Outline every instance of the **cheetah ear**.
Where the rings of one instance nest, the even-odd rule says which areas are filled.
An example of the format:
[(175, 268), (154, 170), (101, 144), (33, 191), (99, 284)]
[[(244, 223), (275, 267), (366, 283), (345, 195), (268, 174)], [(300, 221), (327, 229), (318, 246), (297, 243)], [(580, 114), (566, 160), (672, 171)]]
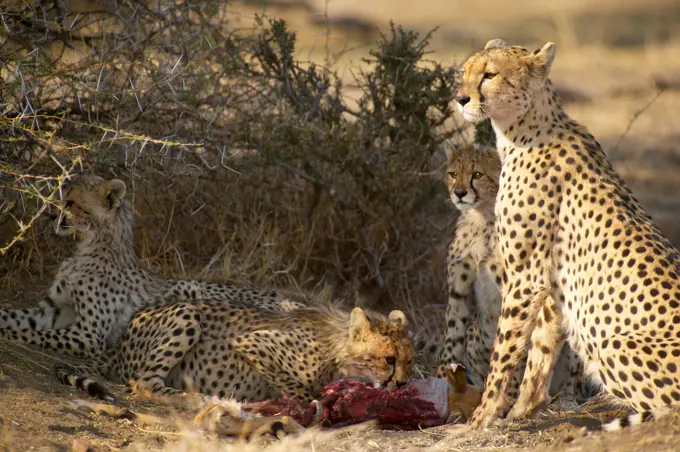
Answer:
[(114, 179), (106, 182), (104, 186), (104, 196), (108, 205), (108, 207), (112, 209), (120, 206), (122, 201), (126, 194), (126, 184), (122, 181), (118, 179)]
[(545, 66), (551, 66), (555, 56), (556, 50), (556, 45), (552, 42), (547, 42), (535, 55), (536, 61)]
[(556, 45), (552, 42), (547, 42), (541, 49), (537, 49), (534, 53), (526, 57), (530, 65), (535, 72), (537, 76), (547, 77), (550, 72), (552, 64), (553, 63), (556, 51)]
[(458, 150), (457, 146), (450, 140), (446, 140), (444, 143), (444, 150), (447, 160), (447, 162), (450, 162), (453, 158), (455, 154)]
[(393, 325), (400, 329), (404, 328), (407, 322), (405, 314), (399, 310), (394, 310), (389, 313), (388, 317), (388, 321)]
[(457, 364), (450, 364), (446, 369), (446, 378), (449, 383), (456, 393), (462, 393), (466, 392), (467, 384), (464, 365)]
[(500, 39), (493, 39), (489, 41), (488, 41), (484, 48), (484, 50), (501, 47), (507, 47), (508, 45), (504, 40)]
[(350, 338), (354, 340), (360, 340), (364, 335), (370, 331), (370, 323), (366, 317), (363, 311), (360, 307), (355, 307), (352, 311), (350, 317), (349, 327), (350, 331)]

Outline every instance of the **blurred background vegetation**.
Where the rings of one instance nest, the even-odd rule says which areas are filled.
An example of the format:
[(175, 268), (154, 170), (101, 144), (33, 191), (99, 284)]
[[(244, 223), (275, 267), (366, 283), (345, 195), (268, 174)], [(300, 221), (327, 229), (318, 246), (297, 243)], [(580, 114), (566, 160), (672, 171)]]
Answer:
[(493, 37), (534, 48), (552, 39), (559, 48), (553, 76), (571, 114), (586, 124), (605, 146), (619, 170), (671, 238), (680, 243), (678, 187), (680, 120), (677, 116), (680, 82), (680, 6), (673, 0), (619, 1), (490, 2), (383, 0), (360, 1), (249, 0), (237, 1), (58, 0), (30, 2), (7, 0), (0, 7), (0, 289), (19, 298), (8, 298), (4, 305), (23, 305), (28, 281), (47, 281), (72, 245), (52, 236), (45, 216), (71, 174), (90, 171), (127, 181), (134, 201), (138, 250), (144, 264), (163, 274), (278, 288), (305, 297), (325, 289), (326, 296), (380, 309), (404, 308), (411, 318), (438, 328), (446, 299), (445, 257), (456, 217), (441, 181), (442, 141), (471, 142), (474, 134), (458, 117), (451, 102), (456, 90), (456, 64)]

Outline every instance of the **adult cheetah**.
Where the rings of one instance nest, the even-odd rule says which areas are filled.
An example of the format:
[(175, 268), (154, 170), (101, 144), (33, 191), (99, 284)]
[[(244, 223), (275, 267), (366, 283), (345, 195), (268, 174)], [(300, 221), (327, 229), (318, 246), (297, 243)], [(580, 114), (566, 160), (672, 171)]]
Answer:
[[(228, 397), (238, 400), (256, 401), (288, 396), (295, 396), (309, 401), (320, 395), (322, 387), (341, 376), (362, 377), (377, 385), (401, 386), (407, 383), (413, 352), (404, 314), (400, 311), (392, 311), (387, 317), (356, 308), (350, 313), (331, 307), (309, 307), (287, 312), (259, 308), (246, 303), (221, 301), (207, 301), (194, 304), (183, 302), (142, 311), (134, 317), (118, 346), (86, 367), (114, 381), (128, 383), (135, 394), (193, 407), (211, 402), (202, 395)], [(103, 399), (111, 400), (112, 396), (104, 387), (69, 365), (57, 365), (57, 374), (61, 381)], [(186, 391), (197, 391), (201, 394), (192, 394)]]
[(132, 210), (126, 195), (126, 184), (118, 179), (107, 180), (97, 177), (80, 176), (65, 193), (63, 208), (66, 213), (57, 220), (56, 233), (62, 236), (76, 235), (80, 239), (72, 256), (62, 263), (48, 293), (37, 308), (9, 310), (0, 310), (0, 337), (77, 357), (92, 358), (100, 355), (105, 349), (118, 341), (134, 313), (144, 307), (184, 300), (216, 299), (246, 302), (265, 309), (283, 310), (296, 308), (304, 305), (284, 299), (273, 292), (242, 289), (229, 285), (196, 281), (167, 279), (154, 274), (141, 265), (133, 247)]
[[(446, 314), (446, 334), (440, 363), (446, 366), (457, 362), (465, 367), (469, 381), (475, 386), (483, 387), (488, 373), (493, 344), (501, 310), (501, 288), (506, 277), (500, 254), (495, 226), (494, 208), (501, 168), (499, 157), (495, 149), (475, 149), (471, 147), (456, 148), (448, 144), (444, 146), (448, 159), (445, 180), (451, 201), (461, 213), (457, 221), (455, 235), (449, 247), (448, 262), (448, 276), (449, 298)], [(551, 393), (561, 393), (565, 400), (573, 402), (583, 397), (582, 363), (568, 346), (557, 362)], [(507, 391), (508, 396), (513, 399), (517, 397), (524, 365), (523, 361)]]
[(503, 413), (506, 403), (504, 395), (516, 364), (522, 359), (526, 346), (530, 345), (527, 367), (517, 402), (507, 416), (510, 420), (532, 415), (545, 401), (552, 367), (565, 337), (584, 362), (587, 371), (612, 396), (640, 412), (665, 407), (680, 400), (678, 361), (680, 354), (680, 316), (679, 253), (652, 222), (616, 172), (592, 134), (565, 114), (548, 78), (556, 48), (552, 42), (533, 52), (495, 39), (465, 61), (463, 81), (456, 99), (466, 120), (474, 122), (491, 118), (503, 167), (495, 209), (500, 248), (508, 283), (503, 285), (502, 311), (483, 400), (470, 422), (471, 429), (486, 426)]

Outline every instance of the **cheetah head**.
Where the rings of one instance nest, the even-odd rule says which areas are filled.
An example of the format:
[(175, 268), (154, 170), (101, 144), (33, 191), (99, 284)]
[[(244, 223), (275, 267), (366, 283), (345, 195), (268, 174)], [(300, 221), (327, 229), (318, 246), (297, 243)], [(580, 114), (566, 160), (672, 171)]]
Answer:
[(345, 376), (364, 378), (377, 386), (386, 386), (391, 389), (405, 385), (408, 381), (413, 358), (413, 352), (412, 343), (406, 327), (406, 318), (403, 312), (396, 310), (391, 312), (387, 318), (381, 318), (369, 319), (361, 308), (357, 307), (351, 312), (349, 326), (349, 336), (345, 353), (345, 359), (341, 369)]
[(450, 198), (456, 208), (463, 212), (470, 209), (484, 209), (492, 213), (499, 183), (501, 167), (500, 160), (495, 149), (476, 150), (471, 147), (457, 148), (447, 142), (445, 149), (448, 160), (445, 179)]
[(80, 176), (66, 191), (63, 199), (61, 212), (56, 219), (56, 234), (63, 236), (79, 233), (87, 236), (110, 227), (118, 217), (118, 211), (125, 205), (126, 184), (119, 179), (105, 180), (96, 176)]
[(533, 53), (522, 47), (509, 46), (499, 38), (488, 42), (483, 50), (475, 53), (463, 64), (463, 80), (456, 97), (458, 108), (466, 120), (475, 123), (488, 118), (497, 123), (509, 125), (526, 113), (531, 106), (536, 95), (545, 86), (555, 54), (555, 43), (549, 42)]

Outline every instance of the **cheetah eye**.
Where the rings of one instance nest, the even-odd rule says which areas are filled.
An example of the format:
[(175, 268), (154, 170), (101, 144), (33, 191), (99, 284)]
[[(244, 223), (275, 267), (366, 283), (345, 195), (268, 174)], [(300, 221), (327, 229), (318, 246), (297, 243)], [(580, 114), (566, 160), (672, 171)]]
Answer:
[(396, 363), (396, 357), (392, 356), (389, 356), (384, 358), (387, 364), (391, 366), (394, 366)]
[(479, 172), (474, 172), (472, 176), (474, 180), (475, 179), (479, 179), (483, 177), (483, 173)]
[(457, 175), (457, 173), (452, 171), (451, 171), (447, 173), (447, 176), (452, 179), (456, 179)]
[(497, 73), (487, 72), (485, 74), (484, 72), (483, 80), (490, 80), (494, 79), (497, 75)]

